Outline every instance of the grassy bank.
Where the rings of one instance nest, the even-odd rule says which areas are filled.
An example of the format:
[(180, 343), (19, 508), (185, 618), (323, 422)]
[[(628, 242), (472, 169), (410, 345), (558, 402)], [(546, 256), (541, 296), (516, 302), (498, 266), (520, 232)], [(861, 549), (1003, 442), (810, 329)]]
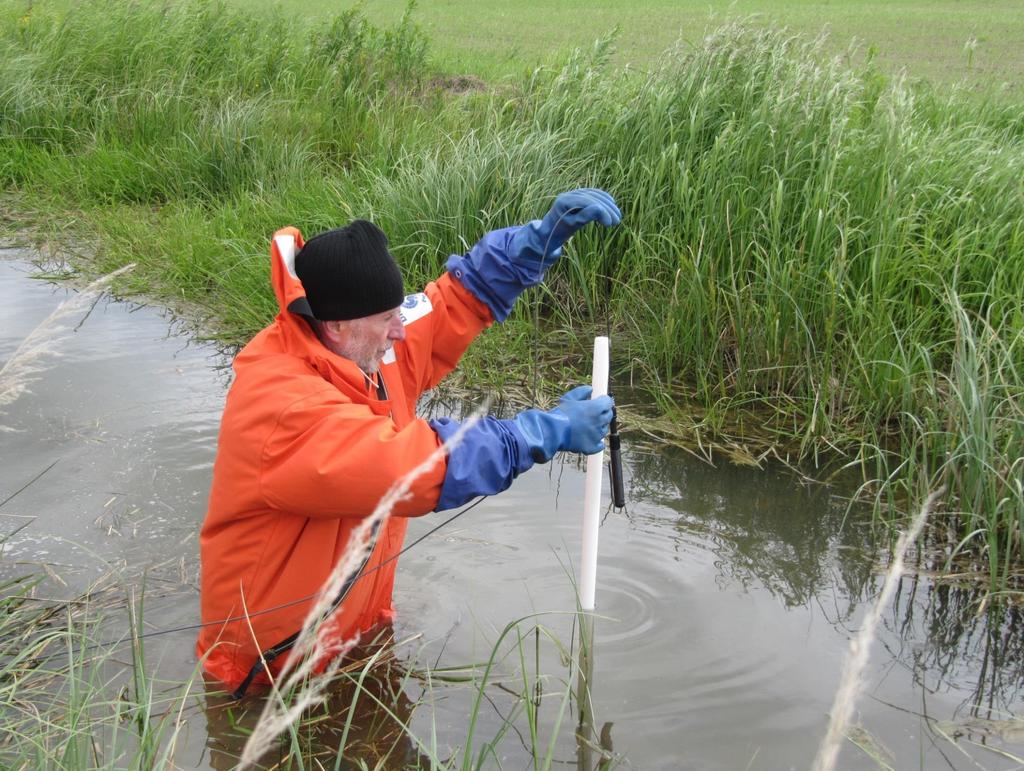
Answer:
[[(353, 11), (308, 27), (280, 16), (239, 13), (205, 3), (171, 6), (98, 4), (63, 15), (43, 5), (4, 7), (0, 71), (0, 177), (9, 195), (12, 227), (32, 220), (97, 245), (91, 270), (138, 262), (128, 289), (187, 299), (208, 309), (211, 327), (227, 340), (240, 341), (270, 319), (275, 307), (266, 283), (266, 237), (288, 222), (311, 233), (358, 215), (373, 218), (388, 232), (412, 287), (440, 272), (447, 257), (486, 230), (539, 216), (557, 191), (584, 184), (608, 188), (622, 204), (625, 223), (613, 233), (582, 233), (542, 290), (533, 293), (510, 323), (488, 335), (470, 369), (489, 382), (528, 383), (534, 344), (533, 312), (541, 310), (548, 339), (569, 350), (611, 318), (618, 375), (648, 389), (675, 438), (731, 448), (750, 457), (773, 452), (794, 461), (842, 458), (862, 465), (885, 510), (894, 516), (924, 491), (945, 485), (949, 551), (971, 555), (997, 580), (1019, 561), (1024, 505), (1024, 420), (1021, 371), (1024, 361), (1024, 106), (894, 80), (870, 63), (855, 70), (806, 39), (746, 25), (725, 25), (693, 46), (672, 50), (649, 73), (627, 73), (608, 65), (607, 45), (574, 55), (566, 64), (483, 90), (440, 76), (428, 59), (427, 39), (408, 16), (381, 30)], [(554, 356), (555, 378), (570, 379), (586, 368)]]

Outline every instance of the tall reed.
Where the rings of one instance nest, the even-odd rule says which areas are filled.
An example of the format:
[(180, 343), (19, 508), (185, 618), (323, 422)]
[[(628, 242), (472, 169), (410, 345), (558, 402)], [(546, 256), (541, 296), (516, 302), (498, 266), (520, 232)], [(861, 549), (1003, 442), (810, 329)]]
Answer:
[(61, 303), (25, 337), (0, 368), (0, 408), (7, 407), (29, 390), (30, 385), (46, 367), (45, 359), (59, 355), (59, 343), (71, 329), (70, 323), (73, 317), (88, 310), (91, 304), (96, 302), (114, 279), (132, 269), (133, 265), (129, 264), (96, 279)]
[(840, 682), (833, 702), (828, 729), (812, 766), (813, 771), (833, 771), (841, 745), (853, 713), (853, 709), (863, 685), (862, 678), (879, 622), (889, 605), (902, 577), (906, 553), (910, 546), (916, 542), (936, 500), (940, 497), (940, 493), (932, 493), (927, 499), (906, 530), (901, 533), (894, 548), (892, 561), (886, 573), (881, 590), (860, 630), (851, 641)]

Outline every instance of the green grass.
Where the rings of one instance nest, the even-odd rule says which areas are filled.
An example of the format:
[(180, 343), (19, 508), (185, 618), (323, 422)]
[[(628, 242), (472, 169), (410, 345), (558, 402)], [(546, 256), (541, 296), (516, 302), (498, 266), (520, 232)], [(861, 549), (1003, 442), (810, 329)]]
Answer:
[[(1024, 341), (1024, 109), (1020, 103), (894, 79), (875, 61), (851, 67), (819, 41), (749, 23), (729, 23), (637, 72), (615, 67), (608, 41), (490, 89), (454, 94), (431, 61), (427, 38), (409, 15), (381, 28), (354, 11), (310, 25), (200, 2), (173, 6), (90, 3), (65, 16), (48, 5), (5, 7), (0, 43), (0, 176), (16, 211), (90, 240), (93, 271), (137, 262), (127, 289), (200, 303), (219, 336), (236, 343), (263, 325), (276, 311), (267, 283), (266, 237), (285, 223), (312, 233), (359, 215), (384, 227), (413, 287), (439, 274), (446, 259), (486, 230), (539, 216), (559, 191), (584, 184), (605, 187), (623, 204), (624, 224), (612, 232), (585, 231), (573, 241), (543, 289), (530, 295), (509, 323), (487, 336), (467, 365), (474, 380), (527, 391), (536, 349), (535, 311), (557, 351), (588, 351), (587, 336), (611, 323), (617, 374), (647, 388), (669, 435), (802, 462), (843, 459), (861, 464), (890, 517), (941, 484), (957, 551), (978, 556), (997, 583), (1021, 557)], [(558, 380), (581, 378), (586, 365), (561, 353), (552, 358)]]
[[(16, 579), (0, 585), (0, 716), (5, 730), (0, 742), (0, 766), (12, 769), (172, 769), (194, 761), (195, 743), (184, 738), (187, 731), (208, 729), (210, 761), (218, 767), (234, 767), (254, 730), (266, 698), (281, 698), (286, 705), (297, 704), (307, 683), (291, 692), (234, 700), (203, 681), (197, 672), (183, 683), (162, 680), (147, 657), (143, 624), (143, 591), (126, 590), (111, 574), (84, 595), (63, 604), (33, 598), (34, 579)], [(262, 757), (261, 763), (281, 769), (332, 768), (486, 769), (502, 761), (512, 736), (527, 737), (525, 751), (539, 769), (553, 767), (557, 739), (567, 732), (571, 720), (572, 678), (547, 675), (539, 670), (542, 652), (573, 662), (572, 655), (536, 616), (510, 622), (495, 640), (486, 661), (449, 668), (431, 668), (417, 664), (415, 652), (398, 664), (390, 639), (354, 651), (329, 679), (323, 701), (305, 710)], [(426, 737), (415, 736), (410, 727), (414, 710), (430, 710), (434, 700), (451, 700), (456, 690), (467, 704), (464, 744), (454, 750), (440, 743), (459, 737), (439, 736), (435, 725)], [(111, 627), (124, 626), (126, 614), (129, 628), (120, 643), (111, 643)], [(497, 722), (490, 715), (499, 700), (505, 712)], [(413, 704), (407, 694), (418, 691), (423, 695)]]
[[(166, 686), (147, 674), (143, 642), (140, 636), (142, 606), (126, 599), (109, 579), (99, 582), (85, 596), (63, 604), (35, 600), (31, 591), (36, 580), (18, 579), (4, 583), (0, 597), (0, 717), (4, 726), (4, 737), (0, 744), (0, 762), (7, 768), (150, 768), (166, 766), (176, 738), (184, 723), (182, 710), (195, 681)], [(116, 607), (123, 611), (127, 603), (132, 623), (121, 646), (97, 643), (104, 628), (101, 623)]]

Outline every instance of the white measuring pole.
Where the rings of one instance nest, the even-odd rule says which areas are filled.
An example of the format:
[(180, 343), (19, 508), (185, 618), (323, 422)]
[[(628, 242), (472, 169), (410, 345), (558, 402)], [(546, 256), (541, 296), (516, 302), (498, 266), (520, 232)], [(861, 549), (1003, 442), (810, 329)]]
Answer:
[[(582, 610), (591, 611), (595, 609), (596, 578), (603, 470), (604, 451), (587, 456), (582, 533), (582, 551), (580, 567), (579, 597)], [(592, 375), (592, 398), (606, 395), (608, 391), (609, 357), (609, 338), (604, 336), (594, 338), (594, 351)]]

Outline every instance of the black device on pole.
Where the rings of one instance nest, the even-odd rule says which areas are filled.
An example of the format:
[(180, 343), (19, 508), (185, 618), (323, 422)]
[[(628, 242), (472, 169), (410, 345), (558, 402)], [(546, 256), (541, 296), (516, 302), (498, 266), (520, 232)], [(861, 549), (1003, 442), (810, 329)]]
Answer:
[(613, 408), (613, 417), (610, 425), (609, 436), (610, 466), (610, 474), (612, 501), (615, 508), (623, 508), (625, 504), (625, 495), (623, 482), (621, 454), (616, 412)]
[[(615, 508), (620, 509), (625, 506), (625, 495), (623, 481), (620, 442), (617, 419), (617, 411), (613, 406), (613, 415), (609, 430), (610, 474), (612, 501)], [(606, 298), (607, 308), (606, 312), (607, 336), (611, 341), (611, 310), (612, 278), (609, 274), (606, 278)], [(609, 391), (610, 393), (611, 369), (609, 365)]]

